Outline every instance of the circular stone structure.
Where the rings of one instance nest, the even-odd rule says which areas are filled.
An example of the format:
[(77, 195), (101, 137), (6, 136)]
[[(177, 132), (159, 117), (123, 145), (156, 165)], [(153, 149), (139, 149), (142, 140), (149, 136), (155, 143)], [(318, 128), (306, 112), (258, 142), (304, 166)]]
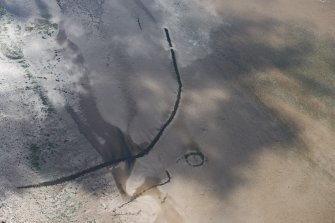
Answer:
[(184, 156), (186, 163), (191, 166), (196, 167), (204, 165), (205, 159), (204, 154), (199, 151), (188, 151)]

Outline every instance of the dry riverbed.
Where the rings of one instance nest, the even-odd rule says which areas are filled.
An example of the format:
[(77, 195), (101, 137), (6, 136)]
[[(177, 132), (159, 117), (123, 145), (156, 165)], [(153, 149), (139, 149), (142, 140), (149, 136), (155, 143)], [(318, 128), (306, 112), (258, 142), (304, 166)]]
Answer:
[(227, 0), (126, 0), (122, 1), (102, 0), (34, 0), (0, 0), (0, 222), (13, 223), (75, 222), (96, 223), (124, 222), (187, 223), (207, 222), (258, 223), (297, 223), (335, 223), (335, 25), (335, 3), (330, 0), (272, 0), (231, 1)]

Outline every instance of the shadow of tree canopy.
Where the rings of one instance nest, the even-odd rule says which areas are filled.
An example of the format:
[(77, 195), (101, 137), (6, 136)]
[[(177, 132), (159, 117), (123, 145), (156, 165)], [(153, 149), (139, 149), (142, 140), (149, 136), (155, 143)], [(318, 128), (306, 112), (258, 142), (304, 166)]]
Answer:
[[(255, 93), (255, 89), (245, 81), (259, 72), (272, 68), (280, 69), (291, 78), (295, 79), (303, 88), (310, 89), (312, 93), (320, 96), (333, 97), (335, 92), (332, 86), (300, 71), (307, 67), (310, 57), (319, 52), (325, 52), (321, 59), (328, 58), (327, 66), (333, 73), (335, 69), (335, 60), (327, 50), (335, 48), (334, 40), (321, 41), (313, 33), (293, 24), (283, 23), (270, 18), (265, 18), (256, 20), (233, 16), (228, 19), (232, 22), (229, 26), (224, 24), (216, 27), (210, 31), (208, 47), (210, 53), (201, 58), (195, 60), (180, 69), (184, 88), (182, 92), (182, 101), (173, 124), (167, 131), (166, 135), (153, 151), (153, 156), (159, 155), (162, 160), (161, 166), (156, 167), (158, 172), (175, 165), (176, 160), (190, 149), (201, 151), (208, 160), (208, 164), (214, 164), (202, 167), (212, 169), (206, 180), (216, 186), (218, 179), (225, 182), (225, 186), (220, 188), (219, 195), (224, 197), (246, 182), (234, 170), (245, 166), (257, 160), (257, 155), (266, 149), (271, 149), (274, 144), (293, 145), (300, 131), (298, 127), (280, 118), (279, 114), (261, 102)], [(101, 133), (90, 127), (90, 121), (84, 125), (90, 136), (107, 137), (103, 140), (121, 137), (128, 144), (134, 144), (128, 135), (118, 128), (106, 133), (111, 126), (106, 126)], [(76, 154), (78, 147), (75, 143), (69, 146), (62, 146), (54, 145), (52, 155), (44, 156), (44, 162), (57, 163), (55, 160), (64, 162), (69, 153)], [(67, 167), (46, 165), (34, 171), (44, 178), (49, 178), (54, 171), (61, 176), (66, 175), (82, 168), (84, 164), (79, 168), (71, 165)], [(136, 55), (126, 55), (128, 61), (135, 61), (140, 59), (148, 63), (140, 65), (149, 72), (152, 68), (151, 62), (153, 55), (148, 55), (148, 58), (140, 58)], [(228, 98), (212, 97), (208, 92), (218, 89), (228, 93)], [(81, 140), (79, 145), (88, 144), (86, 149), (93, 149), (94, 145), (99, 143), (96, 137), (93, 141), (88, 137), (86, 142)], [(71, 119), (65, 108), (57, 110), (57, 115), (72, 123)], [(155, 32), (164, 39), (161, 27), (155, 26), (150, 28), (150, 32)], [(116, 154), (124, 154), (122, 144), (105, 144), (121, 148), (106, 148), (113, 150), (122, 151)], [(13, 174), (20, 178), (20, 171), (13, 165), (7, 163)], [(92, 190), (85, 180), (79, 179), (77, 183), (82, 185), (88, 192)], [(36, 127), (47, 130), (51, 129), (50, 122), (42, 123)], [(214, 103), (203, 111), (197, 111), (201, 105), (210, 102)], [(52, 132), (55, 136), (64, 129), (55, 127)], [(177, 59), (184, 54), (178, 52), (178, 42), (176, 45)], [(42, 0), (38, 0), (42, 12), (45, 7)], [(193, 175), (183, 175), (186, 173), (174, 173), (191, 179)], [(166, 50), (166, 56), (156, 56), (165, 59), (169, 59), (169, 52)], [(132, 30), (124, 33), (126, 38), (132, 35)], [(92, 110), (97, 111), (95, 104), (89, 104)], [(92, 119), (91, 123), (99, 124), (100, 120)], [(156, 45), (155, 48), (164, 51), (164, 47)], [(189, 112), (190, 107), (195, 110), (196, 115)], [(17, 12), (12, 4), (8, 9)], [(174, 37), (178, 33), (170, 33), (173, 41)], [(194, 95), (199, 96), (199, 101), (195, 101)], [(157, 13), (150, 13), (151, 18)], [(156, 18), (155, 23), (162, 19)], [(151, 101), (153, 105), (159, 102)], [(49, 11), (45, 18), (49, 18)], [(173, 66), (170, 59), (169, 66)], [(325, 114), (328, 116), (334, 112)], [(59, 119), (60, 123), (65, 120)], [(325, 44), (320, 48), (320, 44)]]
[[(226, 182), (215, 192), (223, 197), (227, 196), (237, 188), (247, 182), (235, 170), (246, 167), (253, 163), (257, 162), (257, 154), (273, 148), (277, 145), (282, 145), (281, 148), (292, 149), (297, 142), (300, 129), (293, 123), (286, 120), (276, 111), (270, 108), (259, 99), (256, 90), (260, 90), (262, 86), (255, 86), (250, 80), (257, 83), (263, 81), (255, 75), (260, 72), (266, 73), (271, 69), (277, 69), (289, 78), (297, 82), (307, 95), (312, 96), (317, 95), (319, 100), (333, 109), (325, 110), (308, 103), (308, 98), (304, 103), (303, 111), (308, 113), (316, 111), (323, 114), (315, 118), (333, 122), (334, 112), (334, 80), (332, 76), (335, 71), (332, 65), (335, 61), (331, 53), (334, 48), (334, 41), (329, 37), (318, 38), (311, 31), (293, 24), (283, 23), (269, 18), (257, 20), (232, 16), (227, 18), (232, 24), (218, 27), (211, 31), (209, 44), (210, 52), (206, 57), (197, 60), (182, 69), (183, 79), (185, 85), (183, 103), (180, 113), (179, 120), (184, 120), (185, 126), (172, 137), (178, 137), (186, 128), (189, 133), (188, 139), (185, 144), (186, 150), (193, 145), (201, 145), (200, 148), (208, 158), (208, 163), (214, 162), (214, 166), (210, 165), (208, 180), (213, 185), (220, 181)], [(227, 99), (217, 99), (215, 105), (216, 109), (193, 118), (182, 108), (192, 105), (192, 94), (199, 92), (204, 92), (211, 89), (224, 89), (228, 94)], [(290, 102), (295, 96), (290, 92), (284, 95), (284, 101), (299, 106), (299, 101)], [(285, 84), (275, 88), (283, 92), (287, 91)], [(200, 102), (205, 103), (212, 98), (204, 96)], [(215, 148), (221, 153), (211, 152), (209, 148)], [(217, 126), (212, 129), (207, 129), (210, 123)], [(273, 95), (273, 100), (281, 100)], [(323, 79), (318, 75), (324, 72)], [(201, 133), (202, 129), (210, 133)], [(321, 61), (329, 61), (323, 65)]]

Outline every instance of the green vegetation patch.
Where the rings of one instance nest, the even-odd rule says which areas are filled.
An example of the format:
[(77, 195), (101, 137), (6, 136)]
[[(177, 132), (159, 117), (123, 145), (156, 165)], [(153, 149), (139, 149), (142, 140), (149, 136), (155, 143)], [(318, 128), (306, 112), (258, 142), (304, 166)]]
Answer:
[(0, 16), (2, 16), (6, 14), (7, 13), (4, 7), (0, 4)]
[(34, 23), (31, 24), (31, 26), (28, 26), (24, 29), (27, 31), (31, 31), (35, 30), (39, 33), (50, 36), (58, 29), (58, 25), (57, 23), (53, 23), (48, 20), (42, 19), (36, 19)]
[(24, 55), (23, 54), (22, 50), (16, 45), (12, 43), (11, 44), (1, 43), (0, 44), (0, 52), (8, 58), (13, 60), (22, 59)]
[[(42, 103), (42, 104), (46, 107), (42, 110), (49, 114), (54, 113), (55, 111), (47, 95), (47, 93), (43, 88), (41, 85), (39, 85), (35, 78), (32, 74), (28, 69), (25, 70), (26, 76), (33, 86), (32, 88), (26, 88), (26, 90), (33, 90), (39, 97)], [(30, 65), (24, 62), (23, 62), (21, 66), (28, 67)]]

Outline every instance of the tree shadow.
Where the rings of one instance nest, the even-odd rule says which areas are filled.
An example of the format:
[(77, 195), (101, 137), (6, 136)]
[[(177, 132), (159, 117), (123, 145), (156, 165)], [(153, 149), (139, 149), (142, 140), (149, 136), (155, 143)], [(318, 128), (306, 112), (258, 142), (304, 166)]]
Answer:
[(41, 0), (35, 0), (35, 2), (40, 12), (40, 14), (43, 18), (48, 20), (51, 19), (52, 15), (51, 15), (47, 4), (45, 4), (45, 2)]
[[(162, 160), (161, 165), (156, 167), (158, 172), (174, 166), (178, 158), (189, 150), (197, 150), (203, 153), (208, 160), (204, 167), (210, 169), (209, 174), (206, 179), (210, 184), (220, 186), (218, 194), (224, 198), (245, 183), (245, 179), (238, 174), (235, 170), (257, 161), (257, 155), (268, 149), (272, 149), (274, 145), (293, 145), (299, 134), (300, 130), (295, 124), (282, 119), (278, 113), (261, 102), (258, 98), (252, 86), (244, 82), (254, 76), (257, 71), (265, 71), (269, 68), (275, 68), (284, 71), (289, 71), (306, 66), (307, 58), (316, 52), (316, 37), (311, 33), (290, 24), (284, 23), (271, 19), (254, 20), (240, 17), (230, 17), (234, 24), (217, 26), (210, 31), (208, 47), (210, 53), (199, 58), (186, 65), (182, 65), (180, 70), (184, 87), (182, 93), (182, 103), (173, 124), (169, 129), (162, 143), (158, 143), (152, 154), (148, 154), (148, 159), (159, 156)], [(72, 109), (72, 121), (65, 107), (58, 111), (58, 116), (65, 117), (61, 122), (65, 120), (72, 123), (70, 131), (75, 131), (74, 122), (80, 127), (87, 140), (81, 139), (79, 144), (74, 143), (67, 147), (56, 145), (52, 148), (52, 156), (47, 156), (46, 163), (53, 163), (57, 160), (63, 163), (67, 153), (75, 154), (80, 150), (77, 145), (84, 145), (87, 150), (95, 148), (103, 156), (102, 160), (117, 159), (126, 155), (135, 154), (141, 151), (141, 145), (137, 145), (132, 139), (130, 135), (118, 127), (107, 123), (100, 115), (93, 95), (76, 95), (86, 101), (81, 104), (83, 112), (76, 112)], [(144, 55), (122, 53), (115, 51), (114, 59), (127, 57), (128, 61), (145, 61), (141, 68), (148, 72), (157, 72), (149, 61), (165, 61), (164, 68), (167, 64), (172, 67), (166, 70), (171, 71), (173, 65), (168, 52), (156, 41), (154, 48), (166, 53), (158, 54), (154, 59), (152, 54)], [(334, 96), (334, 90), (322, 83), (298, 73), (289, 77), (297, 80), (304, 88), (311, 88), (320, 95), (330, 97)], [(57, 175), (62, 176), (83, 168), (87, 165), (82, 163), (78, 166), (63, 167), (46, 165), (35, 172), (46, 178)], [(150, 27), (150, 32), (157, 32), (153, 35), (164, 38), (162, 28), (155, 26)], [(80, 179), (75, 182), (81, 184), (89, 194), (92, 190), (88, 181)], [(188, 172), (173, 173), (192, 180), (193, 174), (188, 171)], [(165, 82), (160, 82), (156, 94), (161, 96)], [(126, 39), (133, 36), (132, 31), (125, 30), (122, 37)], [(212, 95), (213, 91), (227, 92), (227, 97)], [(41, 124), (46, 131), (52, 130), (50, 124), (55, 122)], [(187, 54), (178, 51), (178, 43), (176, 44), (177, 59)], [(53, 136), (61, 133), (62, 128), (57, 128), (52, 132)], [(272, 38), (279, 38), (282, 44), (273, 44)], [(85, 66), (85, 60), (77, 60), (72, 62)], [(12, 173), (20, 177), (20, 171), (13, 168)], [(44, 11), (44, 4), (39, 0), (39, 8)], [(130, 86), (126, 79), (122, 79), (124, 86)], [(89, 163), (94, 164), (99, 159), (95, 157)], [(178, 33), (170, 33), (173, 40)], [(209, 103), (205, 110), (201, 107), (205, 103)], [(134, 148), (131, 152), (124, 150), (129, 147)], [(334, 41), (329, 41), (330, 45), (334, 46)], [(152, 19), (155, 23), (161, 19)], [(219, 182), (225, 181), (224, 187)], [(80, 137), (74, 133), (73, 138)], [(47, 11), (46, 18), (51, 15)], [(190, 112), (190, 108), (194, 109), (194, 113)], [(59, 136), (58, 140), (66, 140)], [(150, 103), (157, 104), (158, 100)], [(150, 18), (156, 14), (149, 14)], [(74, 51), (78, 48), (72, 46)], [(73, 161), (68, 159), (69, 164)], [(330, 64), (335, 64), (332, 60)]]
[[(203, 152), (208, 159), (208, 166), (210, 170), (206, 172), (209, 185), (218, 185), (215, 196), (227, 197), (239, 187), (247, 183), (237, 170), (257, 162), (258, 155), (265, 151), (280, 147), (288, 152), (290, 148), (294, 148), (301, 130), (295, 123), (283, 119), (279, 112), (269, 107), (260, 100), (254, 87), (250, 80), (262, 81), (254, 77), (258, 72), (266, 72), (270, 69), (277, 69), (285, 73), (289, 79), (296, 81), (302, 89), (308, 89), (308, 94), (334, 98), (334, 89), (327, 85), (317, 76), (309, 76), (305, 73), (295, 72), (307, 68), (311, 57), (320, 51), (325, 51), (335, 43), (331, 39), (326, 37), (326, 41), (318, 39), (313, 33), (288, 23), (283, 23), (269, 18), (255, 21), (250, 18), (232, 17), (227, 19), (233, 22), (233, 24), (221, 26), (211, 31), (208, 47), (211, 53), (203, 58), (194, 61), (181, 70), (184, 84), (183, 101), (178, 121), (184, 122), (184, 126), (175, 128), (169, 139), (176, 138), (186, 132), (188, 136), (181, 143), (184, 147), (186, 152), (196, 145), (197, 149)], [(227, 93), (227, 97), (217, 97), (214, 101), (213, 110), (209, 109), (196, 115), (183, 107), (193, 107), (196, 112), (198, 103), (194, 99), (194, 94), (199, 95), (200, 104), (205, 104), (213, 98), (205, 93), (216, 88)], [(181, 176), (192, 179), (197, 170), (193, 173), (188, 172)], [(319, 47), (321, 41), (327, 42), (327, 46), (321, 49)], [(333, 113), (327, 113), (327, 118), (331, 121)], [(331, 60), (331, 55), (326, 54), (324, 59)], [(274, 44), (274, 38), (279, 39), (280, 44)], [(280, 90), (286, 91), (285, 86)], [(274, 96), (273, 100), (280, 100)], [(173, 159), (169, 159), (172, 166)], [(332, 73), (327, 73), (330, 78)], [(334, 105), (329, 104), (333, 109)]]

